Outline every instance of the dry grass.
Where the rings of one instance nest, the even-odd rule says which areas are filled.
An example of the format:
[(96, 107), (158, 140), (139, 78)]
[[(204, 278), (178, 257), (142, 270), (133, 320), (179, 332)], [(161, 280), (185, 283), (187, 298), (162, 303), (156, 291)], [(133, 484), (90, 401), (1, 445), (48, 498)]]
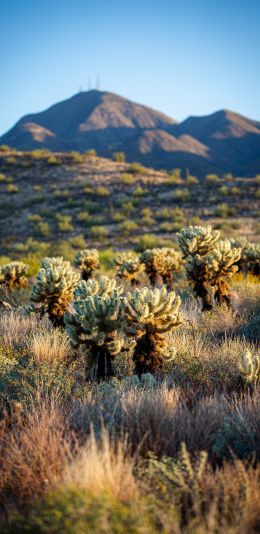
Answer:
[(86, 444), (82, 447), (77, 456), (65, 469), (62, 478), (62, 485), (66, 487), (76, 487), (87, 491), (96, 496), (106, 493), (110, 494), (120, 502), (129, 501), (136, 498), (138, 494), (137, 485), (133, 475), (133, 461), (128, 454), (126, 441), (119, 440), (115, 443), (112, 443), (107, 432), (103, 430), (100, 444), (98, 444), (93, 432)]
[(66, 461), (71, 453), (71, 444), (65, 439), (65, 428), (63, 416), (57, 405), (57, 399), (43, 401), (29, 410), (23, 411), (23, 406), (13, 405), (10, 415), (5, 411), (1, 424), (0, 448), (1, 452), (0, 469), (0, 504), (5, 505), (11, 502), (21, 505), (26, 502), (41, 495), (51, 487), (62, 472)]
[(67, 336), (63, 331), (56, 329), (51, 328), (48, 332), (46, 329), (42, 329), (36, 330), (30, 338), (28, 342), (28, 348), (32, 356), (34, 361), (39, 364), (43, 362), (52, 364), (56, 364), (60, 362), (64, 362), (68, 357), (71, 351), (71, 348), (69, 340)]
[(20, 345), (23, 341), (26, 336), (37, 329), (37, 322), (36, 318), (32, 316), (28, 317), (15, 312), (5, 313), (0, 315), (0, 338), (3, 344), (8, 345)]

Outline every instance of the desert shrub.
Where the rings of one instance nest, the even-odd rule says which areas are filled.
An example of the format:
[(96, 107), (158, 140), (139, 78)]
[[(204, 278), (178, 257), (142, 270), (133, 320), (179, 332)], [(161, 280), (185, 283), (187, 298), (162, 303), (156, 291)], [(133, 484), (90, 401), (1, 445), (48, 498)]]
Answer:
[(184, 202), (188, 201), (190, 197), (190, 193), (188, 189), (184, 188), (182, 189), (176, 189), (172, 194), (172, 198), (180, 202)]
[(94, 149), (90, 149), (86, 151), (86, 155), (89, 157), (95, 157), (97, 155), (97, 151)]
[(133, 191), (133, 195), (136, 197), (140, 197), (146, 194), (147, 190), (140, 186), (137, 186)]
[(138, 227), (138, 225), (135, 221), (129, 220), (124, 220), (121, 225), (121, 230), (124, 236), (127, 236), (132, 234), (137, 231)]
[(56, 217), (56, 218), (58, 225), (58, 229), (62, 232), (68, 232), (73, 230), (72, 217), (73, 216), (61, 214), (57, 214)]
[(69, 158), (72, 163), (80, 164), (84, 162), (84, 157), (82, 153), (75, 151), (73, 151), (69, 153)]
[(115, 161), (120, 163), (124, 163), (125, 161), (125, 156), (124, 152), (114, 152), (112, 156), (113, 161)]
[(216, 174), (207, 174), (205, 179), (206, 183), (210, 184), (214, 184), (218, 182), (219, 182), (219, 176)]
[(132, 174), (126, 173), (122, 173), (124, 174), (121, 174), (119, 179), (120, 183), (127, 185), (132, 185), (135, 181), (135, 179)]
[(147, 173), (147, 169), (140, 164), (141, 163), (135, 162), (129, 166), (129, 172), (133, 173), (134, 174), (145, 174)]
[(110, 191), (107, 187), (103, 186), (97, 186), (95, 190), (95, 194), (100, 197), (106, 197), (110, 196)]
[(52, 155), (47, 158), (47, 164), (51, 166), (56, 166), (61, 164), (62, 163), (61, 159), (56, 156)]
[(235, 208), (231, 206), (226, 203), (221, 203), (216, 207), (215, 212), (216, 215), (222, 217), (226, 218), (224, 217), (232, 216), (236, 214), (236, 208)]
[(15, 194), (19, 192), (19, 187), (13, 184), (8, 184), (6, 188), (6, 190), (8, 193)]
[(99, 261), (99, 252), (95, 249), (84, 249), (78, 252), (75, 256), (74, 261), (74, 265), (80, 269), (82, 279), (86, 281), (92, 276), (94, 271), (100, 268)]
[(128, 321), (132, 331), (136, 339), (136, 344), (134, 349), (133, 358), (135, 365), (136, 374), (140, 375), (146, 372), (152, 373), (160, 368), (166, 356), (167, 347), (170, 353), (172, 353), (167, 346), (166, 333), (171, 331), (182, 323), (183, 319), (181, 314), (178, 312), (181, 302), (180, 297), (176, 297), (175, 292), (167, 293), (166, 288), (150, 290), (147, 287), (140, 290), (136, 289), (133, 293), (127, 293), (127, 307)]
[(192, 175), (188, 173), (186, 177), (186, 183), (189, 185), (195, 185), (199, 183), (199, 181), (197, 177)]
[(97, 226), (95, 225), (91, 227), (90, 232), (91, 237), (102, 240), (104, 238), (108, 235), (108, 231), (106, 227), (102, 226)]

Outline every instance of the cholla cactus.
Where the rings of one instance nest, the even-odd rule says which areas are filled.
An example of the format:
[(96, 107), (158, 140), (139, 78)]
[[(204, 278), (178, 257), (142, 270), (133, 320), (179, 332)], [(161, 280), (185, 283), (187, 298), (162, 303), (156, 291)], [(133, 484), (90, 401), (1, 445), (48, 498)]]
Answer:
[(13, 261), (0, 267), (0, 283), (6, 286), (9, 290), (14, 289), (25, 287), (27, 286), (28, 282), (26, 275), (28, 271), (28, 267), (23, 262), (19, 261)]
[(139, 256), (131, 252), (126, 252), (117, 256), (115, 260), (117, 267), (117, 273), (118, 277), (126, 280), (131, 282), (131, 286), (137, 286), (139, 283), (139, 276), (144, 270), (144, 264), (140, 262)]
[(245, 250), (243, 255), (244, 259), (245, 269), (246, 272), (249, 272), (256, 276), (260, 276), (260, 244), (249, 243)]
[(165, 247), (159, 248), (149, 249), (143, 252), (141, 256), (141, 262), (144, 263), (146, 272), (148, 276), (153, 287), (162, 281), (170, 289), (172, 284), (172, 280), (173, 272), (179, 270), (181, 266), (182, 262), (181, 257), (179, 253), (173, 249)]
[(247, 349), (241, 356), (241, 360), (238, 365), (241, 374), (246, 383), (255, 386), (259, 382), (260, 376), (260, 356), (256, 354), (254, 355)]
[(181, 302), (180, 297), (176, 297), (175, 292), (167, 292), (166, 288), (150, 290), (147, 287), (140, 290), (136, 289), (133, 293), (128, 293), (126, 299), (126, 310), (128, 318), (129, 334), (136, 338), (136, 345), (134, 351), (133, 357), (135, 364), (136, 372), (139, 376), (143, 373), (148, 372), (152, 372), (161, 367), (165, 356), (165, 351), (167, 346), (166, 333), (171, 331), (183, 322), (182, 314), (178, 312)]
[(219, 304), (225, 303), (230, 306), (230, 279), (238, 269), (238, 265), (241, 255), (241, 248), (236, 248), (229, 240), (218, 241), (219, 232), (213, 232), (210, 226), (204, 227), (191, 227), (181, 231), (177, 236), (181, 248), (186, 259), (186, 270), (188, 279), (193, 283), (195, 295), (202, 299), (203, 310), (212, 310), (215, 301)]
[[(31, 297), (32, 304), (29, 308), (28, 312), (40, 312), (41, 316), (46, 312), (54, 326), (64, 326), (64, 314), (73, 296), (73, 291), (80, 279), (80, 275), (67, 267), (58, 266), (40, 269), (37, 276), (36, 283), (33, 287)], [(39, 306), (35, 306), (35, 304), (39, 304)]]
[(205, 227), (197, 226), (189, 226), (188, 228), (184, 228), (181, 232), (177, 233), (177, 238), (184, 257), (193, 256), (197, 255), (203, 256), (209, 252), (214, 249), (215, 244), (219, 238), (220, 233), (217, 230), (213, 231), (210, 225)]
[[(106, 277), (101, 277), (100, 282), (91, 280), (81, 283), (74, 292), (73, 313), (66, 313), (65, 318), (66, 330), (74, 346), (82, 344), (86, 347), (90, 362), (90, 371), (89, 375), (92, 380), (98, 380), (102, 378), (107, 378), (113, 375), (113, 369), (112, 362), (115, 356), (122, 352), (130, 348), (131, 342), (127, 337), (125, 333), (126, 328), (125, 301), (121, 294), (123, 292), (121, 287), (117, 288), (115, 281), (111, 281)], [(106, 287), (108, 292), (104, 292)]]
[(99, 255), (98, 250), (94, 249), (85, 249), (83, 250), (78, 252), (75, 257), (74, 260), (74, 265), (80, 269), (81, 271), (81, 275), (83, 280), (87, 281), (92, 275), (95, 270), (99, 269), (100, 265), (99, 264)]
[(69, 261), (64, 260), (63, 257), (59, 256), (61, 257), (45, 257), (41, 262), (41, 268), (46, 269), (50, 268), (54, 269), (58, 267), (62, 267), (66, 269), (71, 269), (71, 265)]
[(260, 244), (257, 244), (248, 242), (246, 238), (242, 237), (240, 238), (234, 238), (230, 239), (231, 246), (234, 248), (241, 248), (241, 257), (237, 264), (239, 268), (239, 271), (242, 271), (246, 273), (251, 273), (256, 276), (260, 276)]
[(214, 250), (203, 258), (205, 264), (209, 275), (209, 280), (212, 286), (216, 288), (215, 297), (216, 302), (221, 305), (221, 304), (225, 303), (230, 307), (230, 279), (238, 269), (237, 263), (241, 256), (241, 248), (232, 248), (229, 240), (223, 240), (216, 243)]

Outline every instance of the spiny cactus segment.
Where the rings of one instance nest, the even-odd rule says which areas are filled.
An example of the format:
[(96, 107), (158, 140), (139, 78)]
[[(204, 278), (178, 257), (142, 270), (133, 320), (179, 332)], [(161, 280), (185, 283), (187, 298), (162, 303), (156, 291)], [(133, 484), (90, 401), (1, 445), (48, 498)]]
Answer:
[(75, 256), (73, 264), (81, 270), (81, 275), (83, 280), (87, 281), (92, 275), (95, 270), (99, 269), (100, 266), (99, 261), (99, 255), (98, 250), (94, 249), (85, 249), (78, 252)]
[(126, 252), (118, 255), (115, 261), (117, 268), (117, 276), (120, 278), (130, 282), (132, 287), (139, 285), (139, 275), (143, 272), (145, 267), (138, 256), (138, 255), (131, 252)]
[(62, 267), (66, 269), (71, 269), (71, 263), (68, 261), (63, 259), (63, 257), (59, 256), (61, 257), (45, 257), (41, 262), (41, 268), (45, 269), (46, 271), (49, 267), (50, 268), (54, 269), (58, 267)]
[(238, 365), (241, 374), (243, 378), (247, 384), (255, 386), (259, 382), (260, 378), (260, 356), (256, 354), (252, 355), (251, 350), (247, 350), (241, 354), (241, 360)]
[(136, 372), (139, 376), (143, 373), (149, 372), (153, 372), (162, 366), (167, 345), (166, 334), (178, 326), (183, 322), (182, 314), (179, 311), (181, 300), (173, 291), (168, 293), (166, 287), (159, 289), (157, 288), (152, 290), (147, 288), (137, 289), (133, 292), (126, 295), (126, 309), (130, 335), (134, 336), (136, 343), (133, 356), (135, 364)]

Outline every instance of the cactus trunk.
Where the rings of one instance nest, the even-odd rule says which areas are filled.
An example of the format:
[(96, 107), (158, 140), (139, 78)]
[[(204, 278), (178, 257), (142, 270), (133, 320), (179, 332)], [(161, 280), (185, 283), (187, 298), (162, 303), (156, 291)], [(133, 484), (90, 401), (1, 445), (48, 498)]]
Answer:
[(146, 334), (137, 341), (133, 355), (133, 360), (135, 364), (135, 373), (139, 376), (144, 373), (154, 373), (157, 369), (161, 368), (163, 363), (163, 359), (162, 355), (158, 352), (156, 350), (153, 342), (148, 334)]
[(87, 379), (91, 379), (93, 381), (97, 381), (107, 379), (115, 375), (114, 374), (111, 355), (106, 347), (102, 346), (101, 347), (93, 346), (91, 353), (91, 361), (90, 368), (86, 369), (86, 375)]

